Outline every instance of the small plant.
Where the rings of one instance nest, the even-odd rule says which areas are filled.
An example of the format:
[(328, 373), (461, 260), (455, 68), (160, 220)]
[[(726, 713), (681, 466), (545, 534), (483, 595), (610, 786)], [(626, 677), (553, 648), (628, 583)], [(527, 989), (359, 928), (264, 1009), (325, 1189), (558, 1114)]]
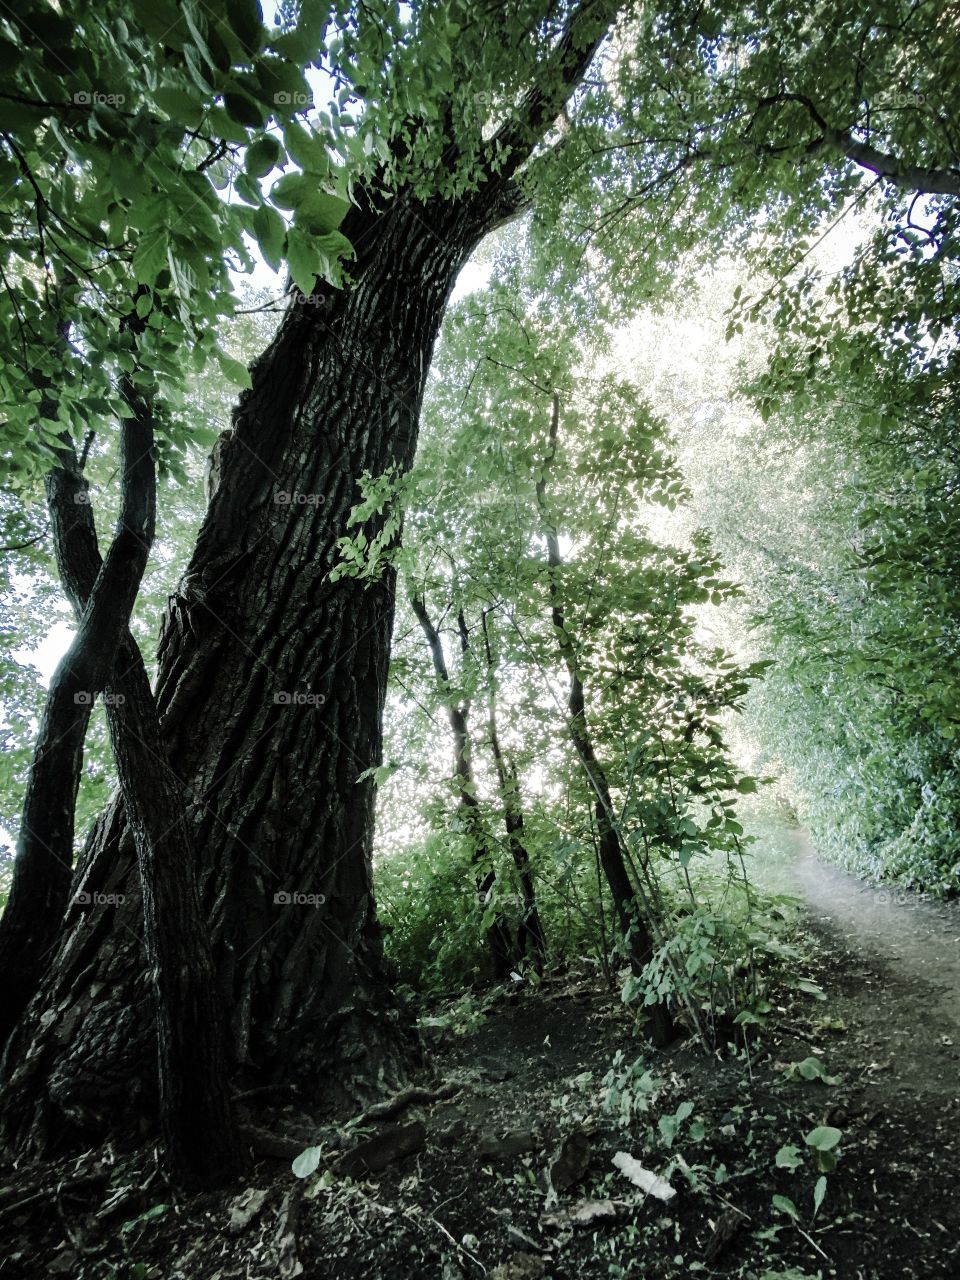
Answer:
[(819, 1081), (827, 1085), (833, 1086), (839, 1083), (839, 1077), (829, 1075), (821, 1062), (815, 1056), (809, 1056), (801, 1061), (788, 1064), (782, 1069), (786, 1079), (791, 1080)]
[(681, 1126), (693, 1113), (694, 1105), (691, 1101), (687, 1100), (680, 1103), (673, 1115), (661, 1116), (658, 1121), (658, 1127), (664, 1144), (668, 1149), (672, 1146)]
[(602, 1082), (603, 1089), (602, 1104), (604, 1111), (613, 1116), (619, 1126), (627, 1128), (637, 1116), (648, 1112), (659, 1086), (645, 1066), (642, 1059), (626, 1064), (624, 1052), (618, 1050)]
[[(833, 1126), (824, 1125), (815, 1127), (804, 1136), (805, 1151), (796, 1145), (784, 1145), (778, 1151), (775, 1158), (776, 1167), (793, 1172), (806, 1164), (806, 1155), (813, 1154), (819, 1175), (813, 1187), (813, 1218), (817, 1215), (825, 1199), (827, 1188), (827, 1174), (835, 1170), (839, 1156), (837, 1149), (843, 1135), (841, 1130)], [(800, 1216), (795, 1204), (789, 1197), (778, 1194), (771, 1199), (774, 1207), (799, 1223)]]

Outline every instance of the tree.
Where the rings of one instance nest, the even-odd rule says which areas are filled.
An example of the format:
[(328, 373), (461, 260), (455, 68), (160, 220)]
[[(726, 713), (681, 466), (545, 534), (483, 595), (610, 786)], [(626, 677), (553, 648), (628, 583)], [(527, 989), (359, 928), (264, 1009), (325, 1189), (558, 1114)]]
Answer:
[[(548, 472), (557, 452), (561, 407), (559, 392), (550, 390), (551, 414), (545, 454), (536, 490), (537, 505), (542, 523), (549, 570), (550, 614), (557, 645), (569, 678), (569, 689), (567, 701), (569, 734), (595, 799), (595, 815), (598, 833), (600, 861), (612, 896), (619, 924), (634, 971), (638, 977), (652, 957), (660, 926), (649, 898), (647, 876), (632, 882), (628, 870), (629, 855), (620, 833), (606, 771), (597, 756), (588, 724), (584, 680), (576, 645), (567, 628), (567, 618), (560, 585), (560, 577), (563, 567), (558, 530), (549, 512), (547, 497)], [(651, 1024), (654, 1042), (662, 1047), (674, 1037), (675, 1029), (665, 1003), (659, 1002), (652, 1007)]]
[[(105, 693), (122, 795), (138, 857), (146, 964), (152, 990), (162, 1118), (171, 1168), (182, 1181), (206, 1184), (236, 1173), (243, 1156), (231, 1119), (219, 1004), (196, 890), (194, 860), (179, 782), (166, 761), (152, 690), (129, 624), (156, 529), (156, 457), (175, 467), (185, 425), (176, 411), (184, 381), (178, 350), (190, 343), (195, 369), (214, 355), (229, 372), (235, 367), (217, 344), (217, 321), (231, 306), (226, 257), (234, 250), (248, 260), (242, 234), (252, 225), (217, 197), (209, 171), (256, 137), (270, 116), (297, 130), (281, 86), (306, 87), (299, 70), (268, 37), (256, 5), (240, 5), (211, 25), (197, 12), (160, 5), (136, 22), (107, 31), (95, 7), (80, 5), (68, 20), (44, 5), (29, 5), (7, 24), (2, 46), (9, 82), (2, 109), (4, 259), (0, 319), (10, 354), (3, 371), (9, 448), (3, 470), (19, 483), (44, 470), (53, 539), (63, 586), (78, 618), (78, 631), (50, 686), (28, 782), (10, 896), (0, 927), (0, 964), (6, 981), (0, 1035), (6, 1042), (50, 961), (70, 894), (76, 793), (92, 703)], [(98, 430), (110, 429), (113, 416), (121, 424), (120, 507), (115, 537), (102, 561), (82, 467)], [(260, 217), (255, 234), (283, 223), (243, 176), (238, 181)], [(72, 898), (74, 910), (94, 901), (83, 889)], [(76, 43), (70, 63), (55, 50)], [(134, 82), (139, 99), (126, 105)], [(271, 141), (275, 160), (285, 153)]]
[[(456, 274), (479, 239), (525, 206), (518, 173), (582, 76), (612, 19), (615, 7), (592, 0), (548, 23), (536, 4), (513, 11), (495, 41), (469, 10), (470, 33), (459, 30), (460, 5), (428, 9), (385, 60), (382, 39), (393, 31), (386, 8), (343, 15), (338, 50), (347, 97), (369, 69), (378, 86), (355, 139), (376, 155), (376, 171), (357, 183), (341, 231), (354, 250), (348, 289), (314, 276), (325, 268), (322, 249), (310, 249), (322, 177), (309, 168), (283, 191), (311, 233), (288, 236), (287, 253), (299, 291), (271, 346), (256, 363), (219, 456), (219, 478), (190, 565), (167, 615), (160, 645), (157, 702), (166, 750), (185, 786), (203, 913), (208, 923), (221, 999), (229, 1016), (233, 1071), (259, 1085), (339, 1081), (346, 1090), (376, 1087), (397, 1063), (368, 867), (374, 785), (355, 780), (380, 758), (380, 723), (394, 596), (392, 575), (370, 587), (328, 579), (359, 474), (408, 469), (414, 452), (420, 399), (437, 329)], [(135, 885), (128, 813), (117, 798), (91, 831), (74, 884), (123, 903), (67, 914), (59, 949), (8, 1049), (4, 1133), (34, 1148), (67, 1139), (75, 1128), (102, 1130), (107, 1112), (135, 1079), (147, 1111), (156, 1105), (148, 1055), (151, 1021), (136, 999), (144, 967), (135, 927), (142, 906)], [(54, 1037), (45, 1012), (73, 1007)], [(415, 104), (409, 96), (418, 83), (435, 87)]]
[[(665, 424), (653, 416), (635, 387), (602, 369), (603, 337), (594, 327), (578, 326), (552, 292), (536, 293), (529, 266), (515, 277), (459, 304), (447, 327), (427, 410), (428, 438), (406, 487), (405, 544), (399, 561), (438, 598), (454, 584), (454, 606), (497, 623), (502, 649), (497, 683), (507, 691), (512, 736), (523, 743), (526, 766), (540, 773), (537, 833), (526, 848), (541, 885), (552, 877), (561, 843), (564, 857), (592, 871), (592, 833), (616, 920), (608, 939), (633, 969), (630, 991), (642, 994), (652, 1031), (663, 1041), (671, 1035), (666, 997), (679, 1012), (686, 997), (671, 970), (677, 956), (672, 882), (700, 852), (734, 853), (742, 831), (733, 809), (734, 796), (756, 787), (754, 780), (740, 777), (727, 752), (719, 719), (729, 707), (739, 707), (757, 668), (748, 669), (694, 642), (695, 608), (736, 594), (701, 536), (683, 550), (650, 533), (659, 508), (675, 508), (684, 488), (668, 450)], [(400, 697), (415, 706), (425, 701), (407, 652), (410, 641), (401, 641)], [(608, 940), (601, 916), (600, 938), (589, 941), (606, 963)], [(356, 569), (356, 542), (344, 548), (345, 562)], [(682, 1010), (695, 1030), (699, 1013), (695, 1007)], [(411, 871), (414, 897), (424, 883)]]
[[(489, 846), (490, 841), (480, 816), (473, 766), (469, 722), (471, 704), (468, 698), (457, 698), (451, 689), (451, 682), (444, 653), (442, 636), (432, 621), (424, 599), (412, 592), (408, 600), (424, 634), (445, 707), (454, 743), (454, 777), (458, 795), (457, 805), (460, 827), (473, 847), (471, 861), (476, 870), (477, 893), (481, 912), (485, 917), (497, 879)], [(509, 924), (504, 914), (491, 905), (492, 918), (486, 931), (494, 978), (499, 981), (506, 979), (514, 962), (514, 945)], [(470, 640), (465, 617), (461, 607), (457, 613), (457, 629), (464, 658), (469, 652)]]
[(546, 939), (536, 896), (534, 871), (526, 839), (523, 808), (517, 768), (502, 747), (497, 714), (496, 660), (492, 616), (495, 610), (483, 609), (480, 620), (483, 638), (487, 692), (487, 721), (488, 743), (493, 758), (510, 855), (518, 878), (521, 894), (521, 917), (517, 932), (517, 957), (520, 962), (529, 955), (535, 970), (541, 973), (546, 955)]

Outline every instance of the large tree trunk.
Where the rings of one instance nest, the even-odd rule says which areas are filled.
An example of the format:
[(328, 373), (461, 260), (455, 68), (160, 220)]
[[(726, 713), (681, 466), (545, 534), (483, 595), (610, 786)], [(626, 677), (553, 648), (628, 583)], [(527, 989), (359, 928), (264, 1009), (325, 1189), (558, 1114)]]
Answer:
[[(374, 785), (357, 777), (379, 762), (395, 588), (390, 570), (374, 584), (328, 579), (362, 473), (409, 468), (414, 455), (422, 393), (435, 339), (457, 273), (480, 238), (523, 206), (512, 178), (585, 70), (617, 7), (606, 0), (584, 0), (515, 113), (489, 141), (487, 178), (462, 198), (417, 199), (408, 191), (377, 206), (363, 195), (342, 228), (357, 252), (350, 285), (340, 292), (318, 281), (311, 298), (291, 307), (276, 338), (255, 366), (220, 454), (219, 478), (190, 565), (169, 608), (160, 645), (157, 699), (169, 761), (182, 780), (221, 999), (229, 1015), (233, 1079), (240, 1085), (303, 1086), (315, 1105), (389, 1085), (407, 1049), (391, 1003), (370, 878)], [(117, 1132), (125, 1118), (156, 1111), (156, 1074), (140, 932), (141, 907), (132, 839), (117, 801), (100, 818), (88, 841), (73, 889), (123, 898), (67, 910), (58, 954), (6, 1048), (2, 1127), (22, 1147), (50, 1147), (76, 1129)]]
[[(160, 645), (157, 696), (168, 756), (183, 782), (221, 997), (230, 1014), (233, 1064), (245, 1085), (318, 1084), (359, 1092), (389, 1083), (409, 1045), (395, 1030), (374, 903), (370, 867), (374, 786), (358, 776), (381, 760), (381, 728), (394, 600), (392, 574), (369, 586), (350, 578), (328, 581), (361, 473), (411, 465), (425, 378), (442, 314), (457, 273), (485, 230), (516, 211), (517, 192), (493, 186), (463, 204), (396, 199), (382, 214), (358, 208), (344, 229), (358, 250), (352, 289), (318, 288), (319, 302), (291, 308), (273, 344), (257, 363), (220, 456), (221, 477), (178, 594), (171, 600)], [(156, 1081), (141, 939), (142, 911), (133, 844), (118, 800), (91, 832), (73, 889), (90, 897), (84, 909), (70, 905), (60, 951), (6, 1051), (4, 1129), (21, 1144), (44, 1145), (72, 1128), (116, 1127), (116, 1106), (155, 1109)]]

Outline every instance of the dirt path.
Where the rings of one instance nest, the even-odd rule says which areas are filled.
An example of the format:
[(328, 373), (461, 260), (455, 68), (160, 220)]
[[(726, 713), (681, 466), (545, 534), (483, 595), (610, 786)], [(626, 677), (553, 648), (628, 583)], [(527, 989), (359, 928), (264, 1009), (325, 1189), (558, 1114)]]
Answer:
[(846, 952), (849, 982), (835, 995), (837, 1010), (855, 1037), (872, 1052), (876, 1072), (889, 1072), (898, 1091), (960, 1095), (960, 902), (937, 902), (903, 889), (873, 887), (819, 860), (807, 837), (796, 833), (797, 858), (792, 869), (798, 891), (807, 904), (814, 929), (825, 942)]

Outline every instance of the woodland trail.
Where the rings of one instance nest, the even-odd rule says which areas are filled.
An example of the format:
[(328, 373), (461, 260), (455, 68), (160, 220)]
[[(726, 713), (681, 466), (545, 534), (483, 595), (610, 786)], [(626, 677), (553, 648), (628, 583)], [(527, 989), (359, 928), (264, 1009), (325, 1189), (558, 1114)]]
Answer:
[(843, 1018), (850, 1031), (872, 1054), (869, 1073), (889, 1073), (888, 1081), (895, 1091), (960, 1097), (960, 901), (940, 902), (898, 887), (875, 887), (819, 860), (808, 838), (801, 831), (794, 834), (797, 854), (791, 873), (811, 919), (811, 927), (824, 941), (846, 952), (848, 975), (858, 981), (831, 993), (831, 1012)]

